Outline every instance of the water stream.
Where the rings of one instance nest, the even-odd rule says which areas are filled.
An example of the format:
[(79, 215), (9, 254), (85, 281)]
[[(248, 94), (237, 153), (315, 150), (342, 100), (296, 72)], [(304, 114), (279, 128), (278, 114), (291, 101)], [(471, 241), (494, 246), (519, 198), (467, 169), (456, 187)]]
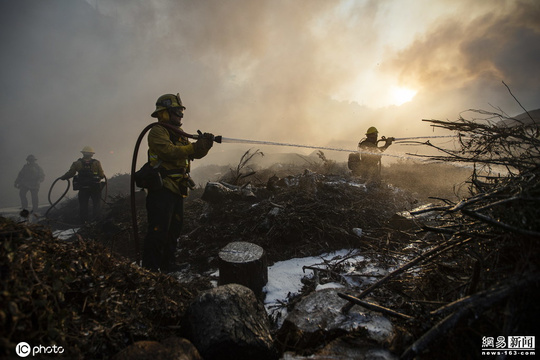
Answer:
[[(298, 144), (285, 143), (270, 141), (256, 140), (222, 137), (221, 142), (224, 143), (239, 143), (261, 145), (284, 146), (302, 148), (306, 148), (333, 151), (338, 151), (352, 153), (356, 152), (366, 154), (378, 155), (403, 159), (411, 159), (425, 162), (430, 160), (426, 159), (422, 159), (418, 157), (401, 154), (395, 154), (378, 152), (356, 149), (355, 150), (342, 148), (327, 147), (310, 145)], [(395, 141), (419, 139), (444, 138), (455, 137), (457, 135), (448, 135), (446, 136), (423, 136), (417, 137), (395, 138)]]

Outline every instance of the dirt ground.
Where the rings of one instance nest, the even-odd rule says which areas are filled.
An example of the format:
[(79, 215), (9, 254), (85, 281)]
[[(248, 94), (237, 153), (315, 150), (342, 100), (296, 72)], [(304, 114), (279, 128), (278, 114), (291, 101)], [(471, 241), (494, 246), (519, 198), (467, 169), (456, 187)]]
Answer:
[[(145, 231), (144, 199), (138, 201), (139, 241), (133, 237), (129, 197), (119, 192), (110, 194), (104, 220), (82, 226), (75, 237), (67, 242), (53, 239), (51, 230), (67, 228), (76, 222), (76, 198), (66, 201), (38, 226), (12, 222), (3, 218), (1, 224), (2, 310), (0, 316), (3, 330), (0, 341), (6, 350), (29, 338), (48, 343), (65, 344), (73, 358), (107, 358), (134, 341), (145, 339), (159, 339), (180, 332), (180, 320), (185, 308), (198, 292), (211, 287), (211, 273), (217, 269), (217, 253), (230, 241), (247, 241), (260, 245), (266, 251), (269, 263), (296, 257), (312, 256), (333, 250), (358, 249), (363, 253), (377, 255), (384, 264), (396, 264), (405, 257), (413, 259), (453, 239), (442, 232), (428, 231), (430, 227), (444, 228), (445, 220), (440, 218), (412, 220), (395, 214), (420, 206), (419, 192), (393, 186), (388, 183), (367, 187), (346, 175), (311, 171), (293, 172), (278, 175), (279, 185), (268, 186), (269, 176), (234, 186), (251, 191), (253, 196), (238, 195), (213, 203), (202, 200), (204, 188), (195, 189), (185, 203), (185, 222), (176, 257), (179, 265), (187, 267), (194, 276), (186, 283), (179, 283), (168, 274), (152, 273), (133, 264), (140, 258), (140, 247)], [(402, 354), (419, 338), (435, 328), (449, 312), (436, 312), (439, 308), (470, 295), (489, 290), (503, 280), (532, 271), (538, 263), (536, 242), (501, 233), (497, 238), (483, 238), (479, 232), (476, 237), (451, 243), (438, 256), (420, 261), (414, 272), (406, 271), (373, 290), (369, 296), (369, 300), (398, 312), (412, 316), (413, 320), (393, 320), (398, 330), (395, 338), (387, 347), (397, 354)], [(416, 358), (423, 359), (479, 358), (483, 336), (507, 333), (533, 335), (537, 328), (529, 316), (522, 315), (522, 309), (530, 309), (529, 315), (538, 315), (537, 282), (509, 290), (512, 296), (504, 296), (488, 305), (470, 305), (469, 313), (456, 318), (452, 325), (440, 330)], [(125, 189), (126, 175), (109, 181), (111, 188)], [(284, 342), (281, 349), (309, 354), (318, 349), (294, 349)], [(339, 274), (339, 267), (334, 267), (322, 281), (335, 281), (331, 274)], [(300, 298), (315, 288), (308, 278)], [(362, 229), (362, 237), (354, 233), (354, 228)]]

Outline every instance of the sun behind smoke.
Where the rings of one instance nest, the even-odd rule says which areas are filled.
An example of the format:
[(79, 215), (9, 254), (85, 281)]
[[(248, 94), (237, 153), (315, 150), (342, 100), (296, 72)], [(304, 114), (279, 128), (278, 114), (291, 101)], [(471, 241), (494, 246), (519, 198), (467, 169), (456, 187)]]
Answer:
[(393, 86), (390, 91), (390, 94), (392, 98), (392, 103), (399, 106), (403, 104), (412, 100), (417, 93), (417, 91), (412, 89), (401, 87)]

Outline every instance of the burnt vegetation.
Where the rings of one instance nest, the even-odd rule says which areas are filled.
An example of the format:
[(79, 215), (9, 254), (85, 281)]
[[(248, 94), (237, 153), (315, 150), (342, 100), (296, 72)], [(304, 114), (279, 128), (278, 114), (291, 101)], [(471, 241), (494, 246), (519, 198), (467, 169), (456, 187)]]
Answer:
[[(157, 340), (182, 333), (181, 319), (187, 306), (198, 292), (211, 287), (219, 250), (231, 241), (248, 241), (262, 246), (268, 254), (269, 264), (294, 257), (311, 256), (344, 248), (375, 256), (391, 270), (370, 284), (360, 287), (349, 286), (339, 294), (351, 302), (342, 309), (345, 314), (353, 304), (382, 312), (392, 320), (396, 329), (394, 338), (384, 346), (403, 358), (434, 359), (479, 358), (483, 336), (516, 335), (536, 335), (539, 314), (538, 275), (540, 230), (539, 127), (535, 122), (514, 120), (502, 114), (472, 111), (478, 118), (450, 121), (424, 120), (432, 126), (455, 132), (459, 137), (459, 146), (453, 149), (438, 148), (439, 155), (425, 156), (432, 164), (401, 162), (383, 168), (385, 181), (381, 186), (366, 187), (349, 176), (345, 165), (327, 159), (321, 152), (301, 165), (286, 165), (262, 169), (255, 165), (260, 152), (251, 150), (244, 155), (237, 166), (224, 171), (221, 179), (236, 195), (215, 203), (202, 200), (204, 188), (195, 189), (186, 202), (184, 228), (176, 256), (178, 263), (186, 265), (192, 275), (181, 282), (169, 275), (149, 272), (135, 265), (140, 244), (135, 243), (131, 230), (128, 191), (129, 175), (118, 175), (110, 179), (106, 220), (83, 226), (70, 241), (56, 240), (50, 229), (67, 228), (76, 221), (76, 199), (65, 201), (38, 225), (0, 218), (0, 257), (1, 279), (0, 312), (2, 355), (12, 354), (17, 342), (33, 340), (47, 344), (64, 345), (71, 358), (108, 358), (136, 340)], [(318, 283), (343, 282), (346, 258), (330, 260), (311, 269), (318, 276), (306, 276), (303, 290), (282, 306), (292, 308), (297, 300), (313, 291)], [(275, 337), (281, 350), (305, 355), (314, 354), (326, 343), (306, 344), (299, 348), (282, 329), (275, 328)], [(143, 201), (138, 204), (139, 236), (143, 239), (146, 220)], [(446, 171), (464, 180), (459, 184), (441, 173)], [(455, 168), (449, 163), (471, 164), (471, 169)], [(345, 336), (363, 338), (361, 332)], [(428, 202), (428, 206), (418, 210), (412, 209)], [(362, 229), (361, 237), (352, 229)], [(437, 147), (427, 141), (424, 146)]]

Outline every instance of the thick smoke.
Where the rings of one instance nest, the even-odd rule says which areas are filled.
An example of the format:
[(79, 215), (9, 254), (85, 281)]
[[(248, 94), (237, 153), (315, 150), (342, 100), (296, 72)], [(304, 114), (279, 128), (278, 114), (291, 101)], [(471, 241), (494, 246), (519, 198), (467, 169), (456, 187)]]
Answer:
[[(421, 118), (455, 118), (460, 111), (470, 108), (500, 107), (512, 115), (522, 112), (501, 82), (505, 81), (527, 109), (539, 108), (540, 72), (536, 64), (540, 50), (539, 3), (535, 1), (448, 1), (388, 0), (384, 1), (268, 0), (195, 1), (183, 0), (5, 0), (0, 3), (1, 37), (4, 50), (0, 56), (2, 70), (2, 95), (0, 99), (2, 168), (0, 204), (14, 207), (18, 202), (13, 182), (28, 153), (36, 155), (47, 176), (41, 192), (42, 203), (52, 182), (66, 171), (85, 145), (92, 145), (108, 176), (129, 171), (135, 140), (142, 129), (152, 120), (149, 115), (159, 94), (179, 91), (187, 107), (184, 129), (192, 133), (198, 129), (229, 137), (353, 148), (368, 127), (374, 125), (386, 136), (411, 136), (432, 134)], [(216, 145), (209, 156), (198, 164), (237, 162), (237, 150), (248, 149), (228, 144)], [(419, 91), (412, 101), (401, 106), (393, 105), (387, 89), (395, 85)], [(143, 142), (139, 163), (143, 161), (146, 147)], [(392, 151), (409, 151), (395, 146)], [(291, 151), (273, 148), (265, 151)], [(327, 155), (344, 157), (343, 153)]]
[(533, 90), (537, 91), (540, 86), (540, 72), (536, 61), (540, 56), (540, 21), (540, 3), (532, 1), (517, 1), (505, 12), (498, 11), (490, 12), (466, 22), (456, 17), (443, 19), (425, 34), (401, 52), (397, 53), (392, 61), (388, 63), (389, 68), (400, 70), (401, 79), (405, 82), (436, 91), (445, 88), (459, 88), (471, 82), (483, 81), (485, 86), (494, 80), (503, 80), (511, 86), (515, 86), (516, 90), (523, 89), (523, 94)]

